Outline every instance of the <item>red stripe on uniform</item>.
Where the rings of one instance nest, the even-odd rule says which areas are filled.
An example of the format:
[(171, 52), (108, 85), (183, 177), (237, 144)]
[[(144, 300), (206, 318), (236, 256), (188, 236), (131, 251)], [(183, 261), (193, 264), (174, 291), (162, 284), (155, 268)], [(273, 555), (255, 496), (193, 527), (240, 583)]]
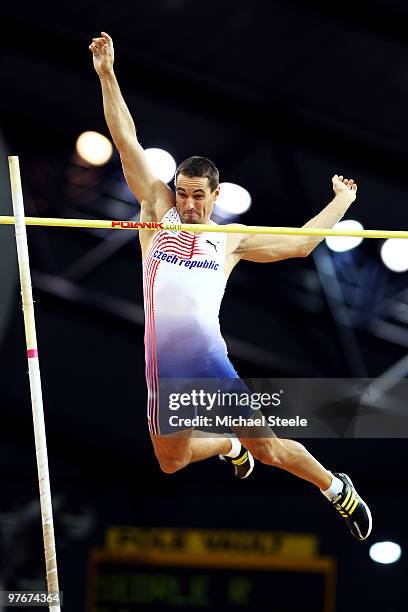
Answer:
[(145, 263), (145, 314), (146, 318), (145, 337), (146, 378), (148, 386), (148, 412), (149, 430), (154, 434), (159, 433), (158, 403), (159, 399), (158, 376), (158, 369), (156, 343), (156, 333), (154, 317), (154, 283), (160, 261), (149, 257)]

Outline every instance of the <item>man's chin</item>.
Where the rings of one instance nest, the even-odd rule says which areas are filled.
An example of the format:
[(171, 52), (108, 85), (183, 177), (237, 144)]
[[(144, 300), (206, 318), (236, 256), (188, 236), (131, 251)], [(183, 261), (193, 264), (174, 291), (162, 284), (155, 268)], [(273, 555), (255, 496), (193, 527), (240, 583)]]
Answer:
[(186, 217), (182, 218), (182, 222), (186, 224), (197, 224), (201, 223), (201, 220), (200, 220), (195, 217), (191, 216), (192, 217)]

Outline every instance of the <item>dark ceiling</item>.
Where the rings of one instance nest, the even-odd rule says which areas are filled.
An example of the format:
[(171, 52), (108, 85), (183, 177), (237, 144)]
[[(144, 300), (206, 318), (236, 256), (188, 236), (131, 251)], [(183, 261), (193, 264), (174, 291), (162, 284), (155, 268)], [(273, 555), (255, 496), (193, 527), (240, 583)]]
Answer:
[[(351, 169), (357, 160), (366, 159), (368, 171), (395, 164), (394, 173), (402, 169), (406, 156), (404, 132), (408, 78), (406, 66), (407, 52), (404, 25), (408, 12), (405, 2), (342, 2), (341, 11), (315, 2), (222, 2), (206, 1), (199, 9), (196, 3), (180, 0), (157, 0), (132, 3), (120, 2), (108, 7), (107, 3), (89, 2), (84, 8), (75, 3), (24, 3), (6, 8), (2, 21), (2, 88), (1, 111), (9, 140), (22, 154), (27, 150), (47, 154), (50, 145), (59, 142), (61, 151), (85, 127), (103, 127), (97, 84), (87, 47), (91, 37), (106, 28), (114, 38), (117, 56), (117, 71), (127, 99), (146, 143), (168, 142), (177, 156), (203, 148), (213, 151), (224, 173), (235, 173), (237, 166), (253, 153), (254, 146), (288, 144), (335, 164), (341, 161)], [(41, 138), (27, 137), (35, 125)], [(19, 126), (11, 125), (18, 116)], [(236, 152), (228, 164), (231, 150)], [(390, 173), (384, 169), (379, 178)]]

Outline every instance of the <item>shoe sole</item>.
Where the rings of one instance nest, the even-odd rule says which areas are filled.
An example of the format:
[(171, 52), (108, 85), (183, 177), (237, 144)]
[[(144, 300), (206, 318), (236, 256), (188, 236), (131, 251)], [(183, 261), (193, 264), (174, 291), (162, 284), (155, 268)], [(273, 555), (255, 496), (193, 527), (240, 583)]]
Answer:
[(254, 458), (253, 458), (252, 454), (248, 451), (247, 450), (250, 466), (250, 467), (248, 471), (245, 476), (244, 476), (239, 479), (245, 479), (250, 476), (250, 475), (253, 471), (255, 464)]
[[(369, 520), (369, 526), (367, 534), (365, 537), (363, 537), (359, 528), (356, 522), (353, 521), (353, 524), (362, 539), (359, 541), (363, 541), (367, 539), (371, 533), (372, 529), (372, 517), (371, 512), (369, 508), (363, 499), (359, 496), (360, 501), (366, 510)], [(351, 480), (346, 474), (342, 473), (342, 475), (350, 486), (355, 490), (356, 490)]]

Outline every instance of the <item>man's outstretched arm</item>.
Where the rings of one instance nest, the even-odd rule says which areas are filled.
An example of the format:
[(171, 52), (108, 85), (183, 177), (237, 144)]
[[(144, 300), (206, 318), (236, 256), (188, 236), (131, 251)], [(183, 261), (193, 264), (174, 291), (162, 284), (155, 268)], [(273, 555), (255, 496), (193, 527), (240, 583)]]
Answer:
[(105, 117), (111, 136), (120, 155), (123, 169), (128, 185), (142, 205), (154, 208), (158, 204), (160, 208), (171, 208), (173, 195), (168, 186), (152, 174), (144, 151), (138, 140), (134, 122), (122, 95), (113, 69), (114, 57), (113, 41), (107, 32), (101, 32), (101, 37), (94, 39), (89, 47), (93, 55), (93, 63), (100, 80), (103, 97), (103, 104)]
[[(323, 241), (324, 237), (293, 235), (244, 235), (236, 251), (241, 259), (257, 262), (271, 262), (291, 258), (308, 256), (319, 243)], [(330, 229), (344, 216), (350, 205), (356, 200), (357, 184), (351, 179), (345, 179), (341, 176), (335, 175), (332, 180), (335, 197), (319, 214), (306, 223), (303, 227)]]

